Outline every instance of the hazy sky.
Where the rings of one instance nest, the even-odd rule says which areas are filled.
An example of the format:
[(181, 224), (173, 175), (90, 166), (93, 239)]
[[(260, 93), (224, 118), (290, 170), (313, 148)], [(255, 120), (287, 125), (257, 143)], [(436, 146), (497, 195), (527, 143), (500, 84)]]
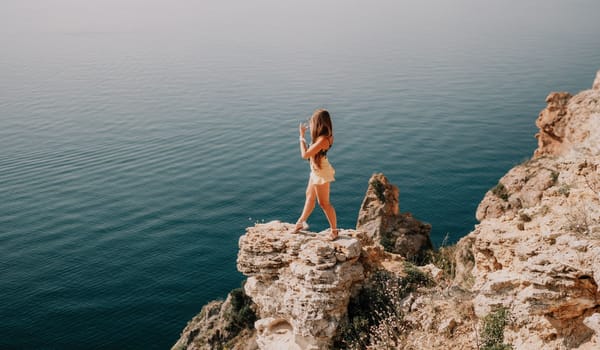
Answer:
[[(228, 59), (235, 64), (249, 58), (258, 58), (267, 67), (272, 56), (282, 60), (290, 60), (299, 55), (305, 58), (322, 57), (351, 61), (360, 66), (374, 62), (373, 57), (404, 58), (420, 60), (424, 57), (452, 59), (452, 53), (465, 53), (472, 57), (474, 53), (485, 51), (480, 57), (496, 57), (496, 52), (527, 52), (528, 56), (513, 54), (513, 56), (537, 60), (560, 51), (562, 58), (571, 51), (570, 45), (600, 48), (600, 21), (596, 18), (600, 10), (600, 0), (432, 0), (411, 1), (399, 0), (251, 0), (0, 0), (0, 44), (4, 52), (0, 56), (0, 75), (11, 74), (17, 79), (25, 64), (36, 68), (45, 61), (81, 63), (90, 62), (114, 62), (124, 57), (144, 58), (163, 57), (169, 62), (185, 59), (193, 63), (209, 58), (216, 60)], [(454, 59), (463, 60), (465, 56), (458, 55)], [(531, 47), (538, 47), (538, 52), (532, 52)], [(155, 66), (163, 65), (159, 58)], [(370, 57), (361, 61), (358, 56)]]
[(465, 32), (485, 31), (491, 28), (503, 30), (526, 30), (556, 32), (575, 26), (584, 29), (598, 29), (597, 15), (600, 11), (600, 1), (594, 0), (561, 1), (537, 0), (438, 0), (413, 1), (391, 0), (359, 1), (355, 0), (306, 0), (302, 1), (268, 0), (237, 1), (229, 0), (59, 0), (3, 0), (0, 6), (0, 38), (27, 33), (144, 33), (158, 36), (171, 33), (182, 35), (209, 36), (227, 39), (261, 38), (266, 41), (336, 38), (340, 40), (365, 39), (373, 35), (386, 35), (386, 31), (427, 32), (441, 32), (448, 26), (465, 28)]

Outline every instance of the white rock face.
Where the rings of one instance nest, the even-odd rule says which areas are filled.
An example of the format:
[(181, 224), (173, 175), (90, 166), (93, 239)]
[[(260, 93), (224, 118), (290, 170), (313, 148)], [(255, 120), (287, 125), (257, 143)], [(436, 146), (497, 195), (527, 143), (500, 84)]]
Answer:
[(584, 324), (589, 328), (593, 330), (596, 334), (596, 335), (600, 335), (600, 313), (594, 313), (594, 314), (584, 319)]
[(595, 84), (595, 90), (584, 91), (574, 96), (566, 93), (552, 93), (547, 97), (548, 107), (542, 111), (536, 123), (541, 128), (538, 136), (539, 146), (531, 160), (512, 169), (500, 180), (500, 185), (486, 194), (477, 211), (479, 225), (459, 242), (459, 251), (470, 251), (475, 267), (456, 267), (462, 271), (456, 283), (462, 283), (469, 274), (473, 280), (471, 291), (475, 293), (473, 307), (477, 317), (483, 317), (498, 306), (509, 308), (512, 319), (505, 333), (505, 342), (512, 344), (515, 349), (599, 349), (600, 281), (600, 90)]
[(282, 349), (297, 350), (303, 349), (296, 343), (293, 329), (289, 322), (283, 319), (277, 319), (270, 317), (256, 321), (255, 325), (257, 332), (257, 344), (261, 350), (278, 350)]
[(358, 260), (361, 253), (361, 244), (358, 239), (351, 237), (357, 233), (353, 230), (340, 230), (340, 238), (332, 242), (323, 240), (313, 233), (292, 233), (294, 225), (280, 222), (271, 222), (250, 227), (239, 240), (238, 270), (249, 277), (244, 287), (245, 291), (258, 306), (259, 319), (255, 325), (257, 332), (257, 343), (260, 349), (328, 349), (340, 321), (344, 317), (351, 294), (364, 278), (363, 266)]

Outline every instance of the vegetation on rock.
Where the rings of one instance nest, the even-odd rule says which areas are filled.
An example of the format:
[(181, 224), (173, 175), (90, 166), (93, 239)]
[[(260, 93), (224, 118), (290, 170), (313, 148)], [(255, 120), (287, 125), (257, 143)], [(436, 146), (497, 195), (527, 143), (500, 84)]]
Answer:
[(256, 314), (253, 308), (253, 303), (250, 297), (245, 294), (242, 287), (230, 291), (231, 301), (231, 309), (224, 315), (229, 323), (227, 327), (227, 331), (238, 333), (243, 329), (252, 329), (257, 318)]
[(405, 262), (404, 271), (404, 276), (398, 276), (387, 270), (376, 270), (364, 285), (357, 297), (351, 300), (348, 309), (348, 319), (341, 323), (338, 331), (338, 335), (334, 342), (334, 349), (365, 349), (369, 348), (386, 349), (396, 349), (400, 346), (403, 335), (408, 326), (403, 320), (402, 302), (409, 294), (418, 288), (432, 285), (432, 280), (412, 264)]
[(508, 322), (509, 313), (507, 309), (503, 307), (501, 307), (487, 315), (483, 320), (482, 332), (481, 335), (482, 345), (481, 350), (508, 350), (513, 348), (509, 345), (504, 343), (504, 330)]
[(456, 270), (456, 260), (455, 256), (456, 252), (456, 245), (447, 245), (448, 237), (447, 234), (438, 250), (434, 249), (428, 250), (425, 256), (423, 263), (426, 264), (430, 263), (434, 265), (443, 271), (446, 278), (451, 279), (455, 278)]
[(375, 179), (370, 182), (370, 184), (375, 190), (375, 192), (377, 196), (381, 203), (385, 203), (385, 187), (383, 183), (378, 180)]
[(504, 201), (508, 201), (509, 195), (508, 191), (504, 185), (500, 182), (491, 190), (493, 194), (500, 198)]

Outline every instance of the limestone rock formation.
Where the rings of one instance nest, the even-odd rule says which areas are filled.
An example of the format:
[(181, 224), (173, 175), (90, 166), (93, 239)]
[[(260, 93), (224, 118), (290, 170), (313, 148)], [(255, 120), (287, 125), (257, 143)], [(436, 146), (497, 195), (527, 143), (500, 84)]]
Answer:
[[(244, 325), (239, 323), (245, 323), (254, 322), (254, 316), (247, 319), (239, 319), (240, 312), (244, 307), (249, 306), (255, 308), (251, 301), (239, 289), (231, 292), (228, 296), (225, 301), (213, 301), (207, 304), (202, 308), (201, 312), (190, 321), (182, 332), (180, 338), (171, 349), (174, 350), (211, 350), (221, 348), (225, 346), (232, 350), (257, 350), (258, 347), (255, 340), (255, 332), (250, 330), (253, 325)], [(254, 313), (250, 309), (249, 313)]]
[[(542, 349), (600, 350), (600, 71), (592, 88), (572, 96), (567, 93), (551, 93), (547, 99), (548, 106), (541, 112), (536, 123), (539, 127), (538, 144), (532, 159), (513, 168), (485, 196), (475, 213), (480, 223), (450, 251), (455, 263), (446, 271), (430, 265), (418, 268), (438, 284), (413, 290), (394, 305), (400, 307), (399, 320), (389, 323), (392, 333), (380, 332), (383, 337), (394, 336), (395, 348), (412, 349), (483, 349), (486, 335), (482, 324), (501, 309), (503, 318), (498, 342), (492, 348), (506, 348), (501, 342), (517, 350)], [(239, 240), (238, 269), (248, 277), (243, 290), (252, 300), (251, 306), (258, 318), (253, 329), (243, 331), (229, 347), (237, 350), (266, 349), (328, 349), (352, 298), (363, 295), (374, 275), (382, 269), (399, 277), (406, 271), (405, 259), (415, 260), (419, 253), (431, 245), (428, 226), (399, 211), (398, 190), (381, 173), (372, 177), (358, 217), (356, 230), (342, 230), (340, 239), (333, 242), (320, 240), (315, 233), (292, 234), (293, 224), (274, 222), (252, 226)], [(224, 302), (210, 303), (187, 327), (177, 345), (181, 349), (209, 349), (195, 345), (235, 337), (223, 333), (232, 310), (232, 297)]]
[(568, 147), (568, 144), (565, 144), (567, 130), (571, 117), (568, 111), (567, 106), (568, 102), (572, 95), (564, 91), (559, 93), (552, 93), (546, 97), (547, 106), (540, 114), (535, 123), (541, 131), (535, 136), (538, 140), (538, 149), (535, 154), (539, 156), (546, 154), (559, 154), (562, 150), (562, 146)]
[(375, 174), (370, 178), (368, 188), (359, 212), (356, 230), (367, 232), (375, 242), (381, 243), (387, 251), (401, 255), (411, 260), (420, 260), (425, 250), (432, 249), (430, 237), (431, 225), (422, 222), (412, 217), (411, 213), (401, 213), (399, 207), (399, 191), (397, 187), (389, 182), (383, 174)]
[(599, 107), (598, 98), (599, 87), (591, 90), (581, 92), (575, 96), (565, 92), (555, 93), (550, 93), (546, 99), (548, 105), (540, 114), (535, 124), (540, 128), (540, 132), (535, 136), (538, 140), (538, 149), (534, 152), (534, 157), (549, 156), (561, 156), (568, 152), (573, 152), (575, 157), (579, 154), (598, 154), (600, 150), (600, 124), (598, 120)]
[(340, 230), (340, 238), (332, 242), (319, 239), (314, 233), (304, 232), (293, 234), (294, 225), (280, 222), (272, 222), (265, 224), (259, 224), (249, 228), (239, 241), (238, 270), (248, 276), (244, 289), (257, 305), (260, 320), (256, 322), (258, 346), (262, 349), (328, 349), (340, 321), (345, 315), (350, 297), (360, 286), (360, 282), (364, 279), (364, 270), (362, 264), (358, 261), (361, 254), (361, 244), (354, 230)]
[(471, 290), (474, 294), (473, 307), (476, 315), (481, 318), (498, 307), (508, 308), (512, 320), (505, 332), (505, 341), (517, 349), (599, 349), (600, 284), (600, 89), (596, 89), (584, 91), (572, 97), (567, 93), (552, 93), (547, 97), (548, 107), (542, 111), (536, 123), (540, 129), (538, 136), (539, 145), (532, 159), (510, 170), (493, 190), (488, 192), (477, 210), (477, 217), (480, 222), (472, 232), (460, 241), (458, 250), (470, 254), (472, 262), (467, 264), (465, 259), (458, 259), (457, 283), (462, 285), (470, 277)]
[(247, 228), (246, 234), (240, 237), (237, 264), (238, 270), (249, 277), (244, 284), (244, 295), (252, 299), (251, 306), (259, 318), (256, 322), (239, 333), (231, 332), (232, 324), (240, 323), (231, 321), (232, 315), (239, 313), (240, 306), (232, 308), (231, 295), (223, 302), (210, 302), (187, 326), (173, 349), (195, 349), (199, 350), (229, 348), (240, 350), (269, 349), (329, 349), (340, 324), (346, 315), (349, 301), (361, 288), (362, 283), (371, 270), (386, 269), (393, 271), (402, 271), (403, 258), (387, 253), (363, 231), (341, 229), (339, 238), (333, 242), (321, 239), (326, 235), (303, 231), (293, 234), (294, 225), (276, 221)]

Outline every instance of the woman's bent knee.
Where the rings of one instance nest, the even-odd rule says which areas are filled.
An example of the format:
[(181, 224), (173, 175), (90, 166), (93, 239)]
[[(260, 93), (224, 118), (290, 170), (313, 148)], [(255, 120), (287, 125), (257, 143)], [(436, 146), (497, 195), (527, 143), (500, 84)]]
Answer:
[(333, 207), (330, 202), (323, 202), (319, 201), (319, 204), (322, 209), (327, 210), (331, 208), (333, 208)]

